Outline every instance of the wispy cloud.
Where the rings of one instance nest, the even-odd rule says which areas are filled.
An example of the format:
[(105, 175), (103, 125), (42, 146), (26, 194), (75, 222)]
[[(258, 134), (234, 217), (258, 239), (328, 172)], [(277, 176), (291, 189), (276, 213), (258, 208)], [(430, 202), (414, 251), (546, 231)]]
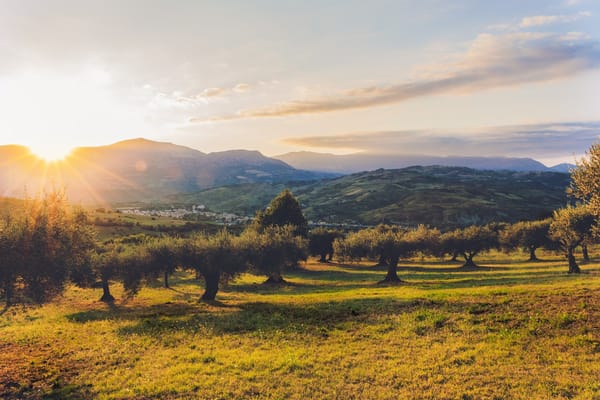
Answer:
[(188, 99), (205, 100), (209, 99), (220, 98), (230, 96), (237, 93), (243, 93), (247, 92), (252, 89), (252, 85), (245, 83), (239, 83), (232, 87), (217, 87), (207, 88), (198, 94), (194, 96), (185, 98)]
[[(597, 42), (579, 35), (568, 36), (559, 34), (524, 32), (518, 32), (503, 35), (481, 34), (471, 43), (467, 52), (457, 57), (457, 61), (450, 65), (445, 64), (427, 68), (428, 75), (415, 81), (384, 86), (376, 86), (351, 89), (334, 96), (302, 99), (285, 102), (262, 108), (242, 110), (234, 114), (205, 118), (191, 118), (191, 122), (223, 121), (250, 118), (279, 117), (306, 114), (315, 114), (354, 109), (360, 109), (402, 102), (421, 97), (444, 94), (469, 93), (490, 89), (566, 78), (600, 66), (600, 46)], [(439, 71), (432, 75), (431, 70)]]
[(195, 97), (201, 98), (204, 98), (221, 97), (228, 93), (229, 93), (230, 90), (225, 88), (213, 87), (215, 88), (207, 88), (205, 89), (199, 94)]
[(558, 23), (567, 23), (574, 22), (584, 17), (590, 17), (591, 13), (586, 11), (575, 14), (567, 15), (542, 15), (526, 17), (521, 20), (519, 27), (524, 28), (528, 28), (551, 24)]
[(285, 139), (285, 143), (300, 146), (318, 148), (345, 148), (374, 153), (393, 154), (424, 154), (442, 156), (499, 156), (544, 157), (567, 156), (584, 153), (600, 136), (600, 120), (590, 122), (570, 122), (524, 125), (492, 127), (462, 131), (410, 130), (365, 132), (338, 135), (291, 138)]

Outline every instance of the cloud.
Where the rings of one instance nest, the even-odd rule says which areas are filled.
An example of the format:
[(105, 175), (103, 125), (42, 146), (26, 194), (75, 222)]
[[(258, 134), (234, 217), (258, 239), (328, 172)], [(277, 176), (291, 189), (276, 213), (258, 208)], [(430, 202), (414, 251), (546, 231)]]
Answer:
[(519, 27), (524, 28), (528, 28), (545, 25), (556, 23), (568, 23), (576, 21), (581, 18), (591, 16), (591, 12), (578, 12), (580, 13), (569, 15), (543, 15), (526, 17), (521, 20)]
[(351, 133), (340, 135), (301, 137), (285, 139), (285, 143), (304, 147), (325, 148), (344, 148), (373, 153), (390, 154), (423, 154), (441, 156), (504, 156), (527, 157), (555, 157), (582, 154), (600, 137), (600, 120), (590, 122), (569, 122), (491, 127), (465, 131), (406, 130)]
[(244, 83), (238, 83), (233, 89), (233, 91), (240, 93), (247, 92), (252, 87), (248, 84)]
[(221, 97), (229, 93), (230, 90), (225, 88), (213, 87), (215, 88), (208, 88), (204, 89), (201, 93), (196, 96), (198, 98), (204, 98)]
[[(248, 92), (252, 87), (250, 84), (244, 83), (237, 83), (234, 87), (230, 88), (214, 87), (204, 89), (201, 93), (192, 97), (199, 100), (207, 100), (213, 98), (220, 98), (228, 96), (235, 94)], [(191, 98), (187, 97), (184, 99), (188, 100)]]
[(322, 113), (354, 109), (361, 109), (402, 102), (421, 97), (445, 94), (470, 93), (484, 90), (566, 78), (600, 66), (600, 44), (581, 35), (563, 35), (546, 33), (519, 32), (502, 35), (481, 34), (471, 43), (466, 53), (458, 56), (453, 64), (446, 63), (423, 68), (423, 77), (415, 81), (385, 86), (374, 86), (351, 89), (334, 96), (294, 100), (266, 107), (239, 111), (234, 114), (206, 118), (192, 118), (189, 122), (223, 121), (250, 118), (278, 117)]

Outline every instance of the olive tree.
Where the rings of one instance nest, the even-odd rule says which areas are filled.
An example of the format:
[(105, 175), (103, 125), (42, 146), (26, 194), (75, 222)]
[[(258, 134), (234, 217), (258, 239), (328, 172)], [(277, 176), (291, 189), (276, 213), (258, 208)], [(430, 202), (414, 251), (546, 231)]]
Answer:
[(580, 273), (581, 271), (575, 257), (575, 249), (587, 240), (592, 237), (592, 231), (596, 222), (595, 216), (592, 210), (589, 206), (580, 206), (576, 207), (568, 207), (557, 210), (554, 212), (549, 231), (550, 237), (558, 243), (560, 249), (564, 254), (568, 261), (568, 273)]
[(21, 209), (15, 210), (14, 215), (4, 217), (0, 225), (0, 277), (1, 287), (7, 307), (11, 302), (19, 281), (18, 291), (28, 298), (40, 303), (48, 300), (62, 292), (67, 282), (82, 267), (87, 264), (94, 244), (94, 232), (90, 225), (84, 212), (70, 207), (63, 191), (53, 191), (40, 198), (24, 200)]
[(536, 221), (523, 221), (511, 225), (500, 234), (500, 240), (502, 248), (506, 251), (510, 251), (521, 248), (529, 253), (529, 261), (538, 261), (536, 250), (541, 247), (551, 247), (552, 243), (548, 236), (551, 219)]
[(196, 274), (203, 277), (205, 284), (205, 290), (200, 299), (210, 301), (215, 300), (219, 287), (219, 283), (227, 280), (244, 270), (247, 266), (246, 262), (239, 247), (239, 240), (227, 231), (223, 230), (216, 234), (211, 236), (202, 234), (196, 235), (184, 241), (179, 248), (179, 259), (182, 266), (186, 268), (194, 270)]
[(575, 169), (571, 171), (571, 176), (572, 182), (569, 189), (570, 194), (590, 206), (590, 209), (596, 217), (600, 216), (600, 143), (594, 143), (586, 153), (587, 156), (578, 161)]
[(148, 272), (150, 272), (156, 276), (162, 275), (165, 288), (169, 288), (169, 276), (173, 274), (181, 262), (177, 256), (183, 240), (166, 236), (168, 237), (155, 238), (150, 240), (145, 244), (148, 254), (149, 259)]
[(260, 273), (265, 273), (268, 277), (266, 283), (278, 284), (285, 283), (282, 272), (296, 266), (299, 262), (307, 259), (308, 251), (307, 240), (295, 234), (295, 227), (290, 225), (281, 227), (277, 226), (266, 227), (262, 232), (258, 232), (252, 229), (246, 230), (239, 239), (241, 251), (247, 263)]
[(333, 244), (336, 239), (342, 237), (342, 233), (336, 230), (321, 228), (311, 229), (309, 236), (309, 251), (311, 255), (319, 256), (319, 262), (324, 263), (332, 260), (334, 252)]
[(474, 260), (475, 256), (485, 251), (498, 247), (498, 233), (493, 229), (488, 226), (474, 226), (447, 232), (441, 236), (441, 242), (446, 244), (444, 246), (446, 252), (451, 254), (457, 252), (462, 255), (465, 261), (462, 268), (476, 268), (477, 266)]
[(387, 267), (386, 277), (379, 283), (400, 283), (401, 281), (397, 274), (397, 269), (400, 258), (408, 258), (415, 250), (415, 243), (405, 230), (396, 227), (386, 226), (379, 226), (377, 227), (363, 230), (349, 234), (346, 238), (335, 242), (335, 251), (343, 259), (348, 258), (357, 260), (365, 257), (373, 259), (377, 259), (384, 262)]

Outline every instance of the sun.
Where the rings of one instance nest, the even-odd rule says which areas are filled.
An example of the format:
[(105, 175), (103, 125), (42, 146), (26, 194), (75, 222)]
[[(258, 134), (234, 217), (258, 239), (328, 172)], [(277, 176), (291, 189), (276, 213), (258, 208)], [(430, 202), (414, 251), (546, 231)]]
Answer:
[(69, 147), (60, 145), (56, 143), (49, 143), (42, 143), (35, 145), (30, 145), (29, 148), (31, 153), (47, 162), (55, 162), (63, 160), (69, 156), (73, 149)]

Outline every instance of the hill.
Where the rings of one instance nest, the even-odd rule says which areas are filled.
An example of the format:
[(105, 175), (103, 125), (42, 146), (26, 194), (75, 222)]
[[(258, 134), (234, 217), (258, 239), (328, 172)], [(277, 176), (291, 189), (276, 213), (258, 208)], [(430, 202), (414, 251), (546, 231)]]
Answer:
[[(530, 158), (498, 157), (440, 157), (424, 155), (382, 154), (369, 153), (365, 152), (345, 155), (339, 155), (303, 151), (283, 154), (274, 157), (296, 168), (331, 172), (344, 174), (372, 170), (379, 168), (395, 169), (418, 165), (423, 166), (435, 166), (433, 165), (464, 167), (483, 170), (545, 171), (551, 170), (543, 164)], [(569, 172), (562, 169), (555, 172)], [(564, 168), (562, 165), (557, 168)]]
[(3, 167), (0, 171), (0, 195), (20, 197), (27, 193), (35, 193), (50, 186), (66, 186), (70, 200), (76, 201), (101, 203), (119, 201), (152, 200), (171, 193), (195, 191), (216, 186), (252, 182), (283, 182), (291, 180), (312, 180), (333, 175), (298, 170), (279, 160), (269, 158), (256, 151), (237, 150), (211, 153), (207, 154), (190, 148), (169, 143), (157, 142), (144, 139), (133, 139), (106, 146), (77, 148), (64, 160), (48, 164), (34, 155), (24, 146), (0, 146), (0, 158)]
[(169, 202), (188, 204), (203, 204), (216, 211), (252, 214), (258, 209), (264, 208), (272, 197), (288, 186), (299, 199), (308, 218), (314, 222), (375, 224), (385, 222), (409, 225), (425, 224), (445, 228), (498, 221), (512, 222), (549, 216), (553, 210), (567, 203), (565, 189), (569, 183), (569, 174), (549, 172), (482, 171), (466, 168), (433, 166), (388, 170), (382, 169), (354, 174), (333, 179), (314, 182), (300, 182), (287, 185), (261, 183), (214, 188), (194, 193), (172, 196), (168, 198)]

